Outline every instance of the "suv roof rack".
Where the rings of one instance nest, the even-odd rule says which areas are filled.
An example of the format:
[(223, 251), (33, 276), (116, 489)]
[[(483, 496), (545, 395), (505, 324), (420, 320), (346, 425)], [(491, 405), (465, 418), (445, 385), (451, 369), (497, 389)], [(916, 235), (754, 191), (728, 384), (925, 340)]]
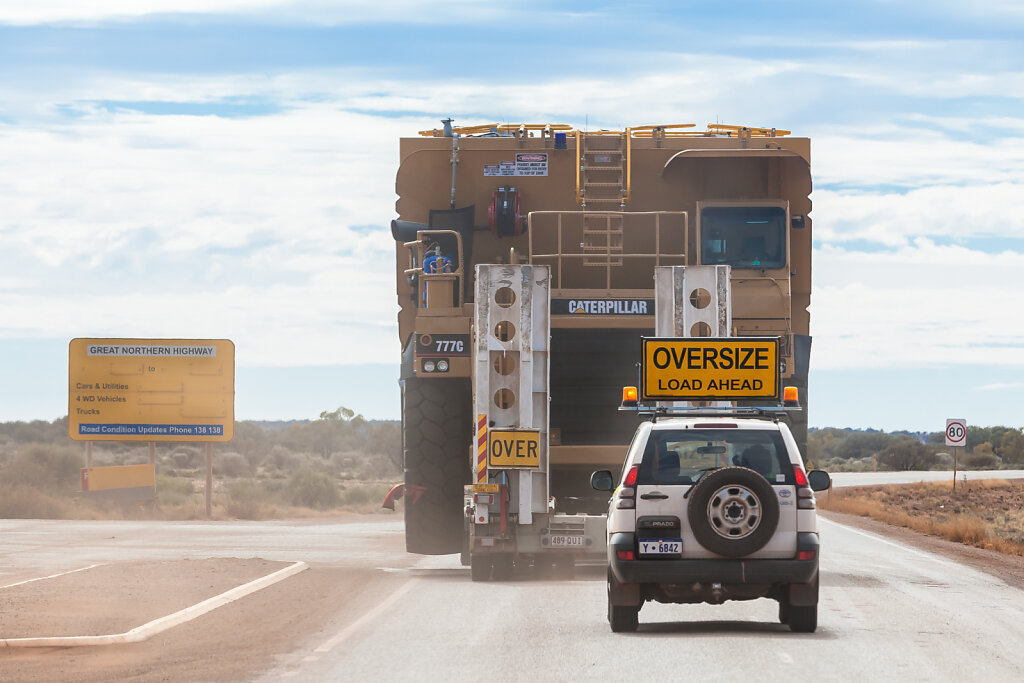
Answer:
[(718, 406), (654, 406), (644, 405), (620, 406), (618, 411), (628, 411), (651, 416), (652, 421), (656, 422), (659, 417), (747, 417), (757, 419), (768, 419), (776, 421), (786, 416), (787, 413), (799, 411), (803, 408), (796, 406), (744, 406), (740, 407)]

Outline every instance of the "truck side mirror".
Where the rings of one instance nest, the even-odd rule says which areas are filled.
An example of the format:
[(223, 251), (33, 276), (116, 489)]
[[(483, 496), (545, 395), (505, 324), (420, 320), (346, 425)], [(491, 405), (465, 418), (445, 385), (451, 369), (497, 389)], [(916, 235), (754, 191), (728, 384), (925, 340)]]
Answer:
[(612, 473), (606, 470), (592, 472), (591, 481), (591, 485), (595, 490), (602, 491), (611, 491), (614, 487), (614, 481)]
[(822, 470), (813, 470), (807, 473), (810, 488), (815, 491), (821, 491), (828, 490), (832, 486), (830, 475), (826, 472)]

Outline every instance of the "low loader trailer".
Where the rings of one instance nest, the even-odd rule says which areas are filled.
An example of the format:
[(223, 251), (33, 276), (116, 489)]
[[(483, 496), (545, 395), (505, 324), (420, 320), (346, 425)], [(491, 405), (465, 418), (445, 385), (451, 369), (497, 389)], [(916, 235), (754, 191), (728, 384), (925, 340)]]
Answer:
[(405, 495), (406, 550), (422, 554), (461, 553), (475, 580), (507, 577), (516, 564), (543, 568), (605, 557), (605, 518), (609, 495), (589, 486), (593, 470), (620, 468), (639, 417), (617, 410), (622, 386), (636, 384), (642, 336), (777, 337), (785, 384), (797, 387), (804, 410), (792, 416), (792, 430), (802, 449), (806, 441), (811, 246), (809, 140), (775, 129), (711, 125), (700, 131), (690, 124), (633, 127), (622, 131), (582, 131), (558, 124), (455, 127), (445, 120), (444, 127), (401, 140), (395, 237), (401, 366), (404, 484), (392, 496)]

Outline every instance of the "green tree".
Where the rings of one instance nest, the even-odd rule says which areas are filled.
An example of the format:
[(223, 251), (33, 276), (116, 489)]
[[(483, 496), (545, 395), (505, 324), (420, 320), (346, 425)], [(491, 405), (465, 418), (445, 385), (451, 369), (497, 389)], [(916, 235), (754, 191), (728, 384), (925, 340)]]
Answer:
[(1003, 426), (984, 427), (968, 425), (966, 439), (966, 447), (969, 452), (976, 446), (985, 442), (989, 442), (994, 444), (999, 443), (1007, 428)]
[(898, 439), (886, 447), (878, 456), (879, 462), (884, 468), (898, 471), (925, 470), (936, 462), (936, 455), (930, 448), (913, 437), (906, 436)]
[(999, 443), (999, 454), (1003, 459), (1004, 462), (1020, 463), (1024, 462), (1024, 433), (1019, 429), (1008, 429), (1004, 433), (1002, 438)]
[(858, 459), (875, 455), (881, 452), (893, 443), (898, 438), (906, 439), (910, 437), (895, 437), (882, 432), (870, 431), (854, 432), (836, 445), (835, 456), (845, 459)]

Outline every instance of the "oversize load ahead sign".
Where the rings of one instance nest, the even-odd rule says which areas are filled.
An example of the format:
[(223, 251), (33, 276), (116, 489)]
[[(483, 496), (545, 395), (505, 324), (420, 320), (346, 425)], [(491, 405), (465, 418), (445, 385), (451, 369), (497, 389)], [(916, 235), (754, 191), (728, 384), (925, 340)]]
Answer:
[(539, 457), (540, 430), (500, 429), (489, 429), (488, 434), (488, 468), (536, 468), (540, 466)]
[(735, 338), (643, 338), (641, 399), (676, 400), (742, 400), (761, 399), (778, 400), (780, 380), (779, 337), (739, 337)]
[(234, 344), (228, 340), (143, 339), (79, 339), (71, 340), (69, 347), (69, 437), (75, 440), (171, 441), (215, 442), (230, 441), (233, 435), (234, 407)]

